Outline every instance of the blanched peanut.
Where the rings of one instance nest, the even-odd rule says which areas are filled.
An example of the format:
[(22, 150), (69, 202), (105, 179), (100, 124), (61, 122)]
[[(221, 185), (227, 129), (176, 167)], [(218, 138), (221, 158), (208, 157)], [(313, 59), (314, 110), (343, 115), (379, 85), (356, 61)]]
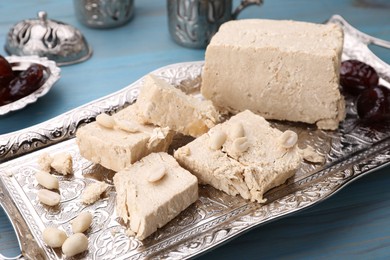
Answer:
[(113, 117), (107, 114), (103, 113), (101, 114), (99, 114), (96, 118), (96, 122), (101, 126), (112, 129), (115, 125), (115, 121)]
[(35, 175), (36, 179), (39, 184), (47, 189), (58, 189), (59, 187), (59, 182), (57, 178), (53, 176), (49, 173), (44, 171), (38, 171)]
[(45, 189), (42, 189), (38, 191), (38, 198), (40, 202), (46, 205), (51, 206), (59, 205), (61, 197), (59, 194), (49, 190)]
[(237, 123), (233, 123), (233, 125), (232, 125), (230, 134), (232, 139), (237, 139), (235, 138), (243, 137), (245, 136), (245, 132), (243, 126), (240, 122), (235, 122)]
[(279, 138), (279, 144), (284, 148), (291, 148), (297, 143), (298, 139), (298, 135), (294, 132), (290, 130), (286, 130), (288, 131), (283, 132), (281, 136)]
[(164, 165), (160, 165), (151, 169), (150, 170), (147, 181), (152, 183), (155, 182), (156, 182), (163, 178), (165, 176), (166, 172), (166, 167), (165, 169)]
[(43, 234), (43, 241), (49, 246), (53, 248), (57, 248), (62, 246), (67, 237), (66, 233), (64, 231), (54, 227), (48, 227), (44, 229)]
[(87, 230), (91, 224), (92, 222), (92, 214), (89, 212), (81, 212), (76, 218), (72, 220), (71, 224), (73, 233), (81, 233)]
[(210, 134), (210, 144), (209, 144), (211, 149), (215, 150), (219, 150), (225, 142), (227, 137), (225, 133), (222, 131), (215, 131)]
[(67, 257), (71, 257), (78, 254), (83, 252), (88, 249), (88, 238), (82, 233), (77, 233), (72, 235), (66, 239), (62, 246), (62, 250), (63, 254)]
[(127, 132), (132, 133), (140, 132), (139, 126), (133, 122), (124, 120), (120, 120), (116, 119), (115, 121), (116, 125), (117, 128)]
[(242, 153), (246, 151), (249, 147), (249, 144), (246, 137), (239, 137), (234, 140), (232, 146), (234, 152), (237, 153)]

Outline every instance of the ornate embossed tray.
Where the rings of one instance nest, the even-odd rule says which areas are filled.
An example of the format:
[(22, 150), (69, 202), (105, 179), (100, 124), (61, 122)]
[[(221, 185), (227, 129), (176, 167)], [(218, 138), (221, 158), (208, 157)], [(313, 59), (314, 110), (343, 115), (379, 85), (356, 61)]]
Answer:
[[(42, 240), (42, 231), (45, 226), (57, 225), (71, 235), (69, 222), (82, 210), (94, 211), (94, 219), (92, 227), (86, 232), (89, 239), (89, 249), (76, 258), (99, 259), (138, 259), (147, 257), (180, 259), (193, 257), (252, 228), (311, 206), (329, 197), (352, 181), (390, 163), (390, 129), (375, 129), (359, 124), (352, 99), (347, 101), (347, 116), (338, 131), (321, 131), (312, 126), (304, 124), (273, 122), (274, 126), (282, 130), (289, 129), (295, 130), (299, 135), (300, 147), (312, 146), (327, 159), (323, 165), (303, 163), (297, 173), (284, 184), (267, 192), (265, 196), (268, 200), (265, 204), (251, 203), (240, 198), (227, 195), (208, 186), (200, 186), (200, 199), (164, 227), (142, 242), (126, 235), (125, 229), (117, 218), (115, 212), (115, 192), (112, 184), (103, 200), (87, 207), (80, 202), (79, 197), (84, 187), (97, 179), (112, 183), (112, 172), (91, 163), (81, 157), (74, 139), (77, 128), (86, 123), (93, 121), (96, 115), (102, 112), (112, 113), (134, 102), (143, 78), (120, 91), (71, 111), (44, 123), (16, 132), (0, 136), (0, 202), (9, 216), (17, 232), (24, 257), (31, 259), (64, 259), (60, 250), (47, 247)], [(69, 152), (74, 160), (74, 177), (57, 176), (60, 180), (61, 202), (60, 206), (52, 208), (42, 206), (37, 200), (36, 195), (39, 188), (33, 174), (38, 170), (37, 157), (44, 152), (53, 154), (64, 151)], [(390, 82), (390, 67), (370, 52), (366, 45), (373, 43), (390, 49), (390, 43), (366, 35), (351, 27), (340, 16), (334, 16), (327, 22), (340, 24), (344, 29), (345, 35), (344, 58), (355, 58), (368, 63), (378, 70), (383, 84)], [(188, 93), (198, 95), (203, 62), (189, 62), (164, 67), (152, 73), (176, 85)]]

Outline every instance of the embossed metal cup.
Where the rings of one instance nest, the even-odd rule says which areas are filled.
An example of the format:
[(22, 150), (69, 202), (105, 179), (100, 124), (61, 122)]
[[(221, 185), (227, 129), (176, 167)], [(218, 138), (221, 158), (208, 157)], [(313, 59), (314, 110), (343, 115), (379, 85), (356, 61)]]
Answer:
[(221, 24), (230, 20), (236, 19), (239, 13), (246, 7), (254, 4), (259, 5), (264, 2), (261, 0), (243, 0), (239, 6), (232, 13), (232, 0), (167, 0), (169, 31), (174, 41), (183, 46), (193, 48), (205, 48), (208, 44), (211, 38), (217, 31)]
[(94, 28), (110, 28), (120, 26), (125, 24), (130, 21), (133, 16), (134, 12), (134, 0), (73, 0), (74, 7), (76, 16), (79, 21), (85, 25)]

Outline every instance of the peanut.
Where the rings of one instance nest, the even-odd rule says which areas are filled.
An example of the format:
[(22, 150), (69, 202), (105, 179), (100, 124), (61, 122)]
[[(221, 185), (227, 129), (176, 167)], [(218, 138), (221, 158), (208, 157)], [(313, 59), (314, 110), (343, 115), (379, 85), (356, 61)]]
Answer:
[(100, 114), (96, 117), (96, 121), (99, 125), (104, 127), (107, 128), (112, 129), (115, 125), (115, 121), (113, 117), (107, 114), (103, 113), (101, 114)]
[(65, 241), (62, 246), (62, 251), (65, 255), (67, 257), (71, 257), (78, 254), (83, 252), (88, 249), (88, 238), (82, 233), (77, 233), (68, 237)]
[(92, 222), (92, 214), (89, 212), (81, 212), (76, 218), (72, 220), (71, 224), (73, 233), (81, 233), (87, 230), (90, 226)]
[(225, 142), (227, 137), (225, 133), (222, 131), (214, 131), (214, 132), (210, 134), (210, 144), (209, 144), (211, 149), (215, 150), (219, 150)]
[(53, 248), (57, 248), (62, 246), (67, 237), (66, 233), (64, 231), (54, 227), (48, 227), (46, 228), (45, 228), (42, 235), (43, 237), (43, 241), (49, 246)]
[(240, 122), (237, 122), (232, 125), (230, 135), (231, 133), (231, 138), (234, 139), (238, 138), (243, 137), (245, 136), (245, 132), (243, 126)]
[(42, 189), (38, 191), (38, 198), (40, 202), (46, 205), (50, 206), (54, 206), (59, 204), (60, 202), (61, 196), (57, 193), (46, 189)]
[(47, 189), (51, 190), (52, 189), (59, 189), (59, 182), (57, 178), (53, 176), (49, 173), (44, 171), (38, 171), (35, 175), (36, 179), (39, 184)]
[(298, 139), (298, 135), (294, 132), (290, 130), (286, 130), (286, 131), (282, 133), (282, 134), (279, 138), (279, 144), (284, 148), (291, 148), (297, 143)]
[(120, 120), (116, 119), (115, 122), (117, 128), (127, 132), (132, 133), (140, 132), (139, 126), (133, 122), (124, 120)]
[(232, 146), (234, 152), (237, 153), (242, 153), (246, 151), (249, 147), (249, 143), (246, 137), (239, 137), (234, 140)]
[(147, 179), (149, 183), (150, 182), (153, 183), (158, 181), (164, 177), (166, 173), (166, 169), (163, 165), (159, 165), (161, 166), (153, 167), (154, 168), (150, 169), (149, 174)]

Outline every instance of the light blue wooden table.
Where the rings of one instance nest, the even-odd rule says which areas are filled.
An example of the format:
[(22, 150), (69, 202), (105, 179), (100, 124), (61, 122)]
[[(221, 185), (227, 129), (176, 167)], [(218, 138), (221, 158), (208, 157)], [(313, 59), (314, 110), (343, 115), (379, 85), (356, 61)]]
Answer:
[[(187, 49), (177, 45), (170, 39), (167, 26), (166, 1), (140, 0), (136, 1), (136, 15), (130, 23), (122, 27), (108, 30), (97, 30), (88, 28), (80, 24), (75, 17), (71, 0), (25, 0), (11, 1), (1, 0), (0, 5), (0, 45), (4, 45), (7, 32), (13, 24), (23, 19), (36, 17), (37, 12), (41, 10), (47, 11), (50, 18), (62, 21), (75, 26), (81, 30), (94, 49), (93, 57), (86, 62), (62, 68), (62, 78), (47, 95), (22, 110), (0, 117), (0, 134), (12, 132), (43, 122), (69, 110), (118, 90), (129, 84), (151, 71), (165, 65), (180, 62), (204, 59), (204, 50)], [(390, 259), (390, 168), (383, 168), (355, 182), (328, 200), (307, 210), (255, 229), (201, 256), (205, 259), (276, 259)], [(265, 0), (265, 4), (261, 8), (251, 7), (241, 14), (239, 18), (258, 18), (291, 19), (321, 23), (334, 14), (340, 14), (353, 25), (362, 31), (385, 40), (390, 40), (390, 0), (329, 0), (323, 1), (301, 0)], [(0, 253), (8, 256), (17, 255), (19, 251), (16, 238), (4, 212), (0, 208)], [(390, 51), (374, 47), (374, 53), (390, 64)], [(0, 54), (6, 55), (4, 50), (0, 48)]]

